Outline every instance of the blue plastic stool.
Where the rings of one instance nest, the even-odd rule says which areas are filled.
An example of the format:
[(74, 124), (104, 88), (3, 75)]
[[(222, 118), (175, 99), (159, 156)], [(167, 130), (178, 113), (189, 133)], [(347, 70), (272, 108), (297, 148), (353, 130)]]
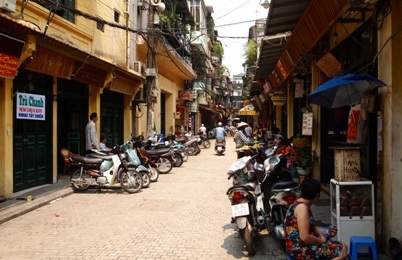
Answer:
[(363, 256), (362, 252), (361, 254), (358, 253), (359, 249), (359, 247), (368, 247), (369, 251), (369, 255), (365, 254), (364, 255), (365, 256), (371, 256), (371, 259), (376, 260), (378, 260), (378, 258), (375, 240), (370, 236), (352, 236), (350, 239), (350, 259), (353, 260), (357, 260), (359, 256)]

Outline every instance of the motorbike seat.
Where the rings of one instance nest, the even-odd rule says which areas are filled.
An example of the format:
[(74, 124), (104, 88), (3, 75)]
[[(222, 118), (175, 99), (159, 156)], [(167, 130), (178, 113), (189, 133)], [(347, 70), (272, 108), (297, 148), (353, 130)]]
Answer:
[(184, 146), (188, 146), (197, 141), (195, 139), (191, 139), (193, 140), (190, 140), (184, 143)]
[(293, 181), (282, 181), (275, 183), (272, 187), (272, 189), (273, 191), (278, 190), (291, 189), (298, 188), (298, 183)]
[(100, 158), (106, 160), (111, 160), (114, 155), (115, 154), (108, 154), (106, 155), (105, 153), (105, 155), (97, 153), (92, 153), (87, 156), (89, 157), (96, 158)]
[(227, 192), (227, 194), (228, 194), (234, 191), (242, 191), (240, 190), (254, 191), (255, 187), (255, 184), (251, 183), (246, 183), (248, 184), (243, 184), (234, 186), (229, 188)]
[(146, 151), (152, 156), (158, 156), (166, 153), (169, 152), (170, 148), (163, 148), (159, 149), (151, 149)]
[(96, 158), (84, 156), (74, 156), (70, 158), (73, 162), (77, 162), (85, 164), (99, 164), (103, 162), (105, 160), (101, 158)]

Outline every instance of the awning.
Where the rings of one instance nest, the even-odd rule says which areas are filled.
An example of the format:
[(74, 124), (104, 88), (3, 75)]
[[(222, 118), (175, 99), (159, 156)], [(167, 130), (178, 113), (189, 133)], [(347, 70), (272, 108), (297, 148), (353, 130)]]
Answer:
[(288, 77), (306, 54), (308, 54), (336, 21), (340, 17), (346, 12), (351, 5), (348, 0), (330, 0), (326, 1), (316, 0), (286, 1), (278, 0), (271, 0), (271, 3), (266, 25), (265, 35), (269, 36), (290, 31), (291, 35), (287, 41), (280, 41), (281, 44), (273, 44), (273, 42), (262, 41), (261, 52), (258, 62), (258, 68), (255, 75), (255, 79), (262, 78), (269, 81), (273, 87), (280, 86)]
[(255, 110), (253, 105), (251, 104), (249, 104), (247, 105), (241, 109), (239, 110), (237, 114), (240, 115), (244, 115), (247, 116), (245, 115), (255, 116), (260, 114)]
[(222, 120), (223, 116), (221, 112), (209, 107), (201, 105), (199, 105), (199, 108), (202, 109), (209, 111), (216, 114), (217, 114)]

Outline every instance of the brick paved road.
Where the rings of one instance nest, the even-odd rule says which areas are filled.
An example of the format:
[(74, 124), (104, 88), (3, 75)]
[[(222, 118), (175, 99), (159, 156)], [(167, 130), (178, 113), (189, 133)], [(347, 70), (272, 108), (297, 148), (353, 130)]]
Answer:
[[(160, 175), (159, 181), (137, 194), (125, 194), (119, 189), (107, 190), (100, 194), (93, 191), (82, 193), (76, 193), (17, 218), (0, 225), (0, 259), (136, 259), (140, 260), (155, 259), (249, 259), (243, 249), (243, 242), (234, 230), (234, 224), (230, 223), (230, 204), (225, 193), (230, 184), (227, 178), (226, 172), (236, 156), (232, 139), (227, 138), (228, 149), (224, 157), (214, 155), (213, 147), (202, 150), (198, 156), (192, 157), (179, 168), (174, 168), (171, 173)], [(257, 255), (252, 259), (286, 259), (277, 242), (266, 235), (261, 235), (257, 245)]]

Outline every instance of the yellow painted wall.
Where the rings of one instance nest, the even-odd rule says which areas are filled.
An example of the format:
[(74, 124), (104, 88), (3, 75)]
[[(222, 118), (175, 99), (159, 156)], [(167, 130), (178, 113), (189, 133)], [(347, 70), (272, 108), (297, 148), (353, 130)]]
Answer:
[(12, 80), (8, 79), (4, 79), (0, 78), (0, 145), (0, 196), (4, 196), (9, 199), (12, 195), (13, 189), (13, 153), (9, 151), (13, 151), (13, 111), (12, 94), (13, 96), (12, 87)]
[[(104, 25), (104, 32), (97, 29), (95, 21), (76, 15), (74, 24), (59, 16), (55, 15), (51, 20), (48, 28), (46, 34), (80, 50), (91, 54), (119, 66), (126, 66), (127, 62), (127, 50), (126, 31), (122, 29), (112, 27), (108, 25)], [(125, 0), (109, 1), (107, 5), (105, 3), (93, 0), (76, 0), (76, 8), (95, 17), (101, 18), (107, 22), (114, 23), (114, 10), (120, 14), (119, 25), (126, 25), (125, 10), (126, 12)], [(31, 22), (39, 27), (42, 33), (46, 27), (49, 10), (33, 2), (25, 6), (24, 19)]]
[(400, 170), (402, 167), (402, 134), (401, 130), (402, 126), (402, 118), (401, 114), (402, 108), (402, 52), (401, 48), (402, 42), (402, 20), (399, 18), (402, 11), (402, 3), (398, 0), (391, 0), (392, 12), (386, 17), (378, 34), (378, 50), (381, 50), (378, 56), (378, 77), (386, 83), (388, 87), (378, 89), (381, 97), (383, 130), (382, 135), (383, 164), (382, 162), (383, 173), (380, 194), (382, 209), (380, 213), (382, 218), (381, 225), (381, 248), (388, 248), (388, 240), (391, 235), (402, 241), (402, 206), (400, 202), (402, 195), (402, 175)]
[(154, 108), (156, 127), (159, 132), (161, 128), (161, 121), (160, 114), (161, 116), (160, 99), (161, 98), (160, 93), (165, 93), (166, 97), (165, 104), (165, 116), (166, 116), (165, 120), (166, 124), (165, 126), (166, 130), (165, 134), (174, 133), (174, 126), (175, 124), (174, 113), (176, 110), (176, 101), (178, 97), (178, 91), (184, 90), (184, 80), (180, 86), (176, 83), (161, 75), (158, 75), (157, 83), (156, 83), (159, 90), (159, 94), (158, 98), (157, 103)]

